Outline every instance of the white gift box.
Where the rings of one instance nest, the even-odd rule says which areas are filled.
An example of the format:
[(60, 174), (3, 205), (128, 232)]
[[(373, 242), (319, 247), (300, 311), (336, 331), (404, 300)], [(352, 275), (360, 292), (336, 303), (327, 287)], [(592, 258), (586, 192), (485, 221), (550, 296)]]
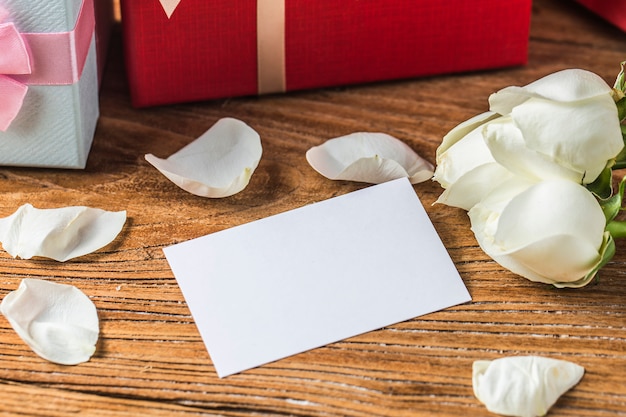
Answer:
[[(11, 166), (48, 167), (81, 169), (85, 167), (99, 115), (98, 93), (99, 87), (99, 72), (96, 46), (94, 5), (92, 0), (0, 0), (0, 6), (8, 15), (0, 24), (12, 23), (24, 41), (30, 60), (32, 72), (24, 75), (14, 74), (0, 74), (28, 87), (22, 104), (13, 120), (5, 131), (0, 130), (0, 165)], [(47, 40), (56, 36), (56, 40), (66, 44), (63, 48), (56, 48), (53, 54), (45, 47)], [(32, 38), (41, 34), (56, 34), (43, 40), (41, 36), (37, 39)], [(58, 81), (59, 72), (63, 81)], [(65, 71), (58, 68), (70, 68)]]

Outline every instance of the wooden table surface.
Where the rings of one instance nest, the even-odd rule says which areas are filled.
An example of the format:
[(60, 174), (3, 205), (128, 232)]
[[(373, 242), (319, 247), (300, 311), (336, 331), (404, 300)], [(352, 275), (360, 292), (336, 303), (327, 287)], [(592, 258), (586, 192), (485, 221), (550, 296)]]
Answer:
[[(96, 354), (89, 362), (75, 366), (55, 365), (37, 357), (18, 337), (4, 317), (0, 317), (0, 415), (191, 416), (201, 415), (390, 416), (443, 415), (447, 416), (490, 415), (472, 394), (471, 362), (511, 355), (540, 355), (573, 361), (587, 368), (583, 380), (553, 407), (551, 416), (591, 416), (626, 415), (626, 244), (618, 240), (616, 257), (602, 270), (598, 282), (577, 290), (560, 290), (515, 276), (488, 258), (477, 246), (464, 211), (432, 204), (442, 190), (431, 181), (414, 186), (471, 294), (474, 301), (358, 336), (225, 378), (218, 378), (179, 288), (163, 255), (163, 247), (363, 188), (365, 184), (329, 181), (315, 172), (304, 159), (305, 150), (328, 139), (357, 131), (382, 131), (402, 139), (431, 162), (443, 135), (459, 122), (486, 110), (488, 94), (509, 85), (522, 85), (560, 69), (576, 67), (592, 70), (612, 84), (626, 55), (626, 35), (569, 0), (535, 0), (533, 7), (529, 61), (524, 67), (361, 86), (336, 88), (259, 98), (240, 98), (139, 110), (131, 107), (123, 65), (119, 27), (115, 31), (101, 95), (101, 116), (86, 170), (76, 171), (18, 168), (0, 168), (0, 216), (7, 216), (26, 202), (42, 208), (78, 205), (128, 211), (128, 222), (114, 243), (92, 254), (63, 263), (41, 259), (19, 261), (0, 251), (0, 297), (15, 289), (24, 277), (38, 277), (77, 286), (92, 298), (100, 314), (101, 332)], [(247, 189), (231, 198), (213, 200), (196, 197), (176, 187), (144, 160), (146, 152), (166, 157), (200, 135), (219, 119), (226, 116), (240, 118), (258, 131), (263, 139), (264, 155)]]

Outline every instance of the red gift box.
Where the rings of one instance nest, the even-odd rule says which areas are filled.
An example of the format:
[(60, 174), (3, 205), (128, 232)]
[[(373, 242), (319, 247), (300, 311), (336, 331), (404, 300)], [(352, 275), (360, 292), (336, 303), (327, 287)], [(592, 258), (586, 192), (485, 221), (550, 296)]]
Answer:
[(576, 0), (581, 4), (621, 29), (626, 31), (626, 1), (620, 0)]
[[(122, 0), (121, 5), (126, 64), (133, 103), (136, 107), (237, 96), (255, 95), (261, 92), (289, 91), (477, 70), (526, 64), (531, 0), (446, 0), (210, 0)], [(278, 71), (279, 86), (263, 87), (267, 72)], [(277, 11), (260, 10), (267, 4), (278, 7)]]

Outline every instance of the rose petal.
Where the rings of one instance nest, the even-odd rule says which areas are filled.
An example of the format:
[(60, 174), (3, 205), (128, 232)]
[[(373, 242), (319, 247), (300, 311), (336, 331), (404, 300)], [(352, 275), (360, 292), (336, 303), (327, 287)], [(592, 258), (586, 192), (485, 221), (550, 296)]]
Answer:
[(7, 319), (20, 338), (38, 355), (47, 360), (64, 365), (73, 365), (88, 361), (95, 351), (99, 333), (99, 323), (95, 305), (85, 294), (73, 286), (28, 278), (22, 280), (18, 289), (7, 294), (0, 305), (0, 311)]
[[(436, 152), (437, 164), (441, 163), (439, 159), (441, 155), (471, 132), (488, 122), (500, 116), (500, 115), (490, 111), (475, 116), (461, 123), (455, 127), (444, 136), (441, 143)], [(480, 132), (480, 128), (476, 131)]]
[[(603, 242), (605, 219), (603, 212), (593, 195), (581, 185), (568, 181), (543, 181), (525, 191), (511, 200), (499, 218), (497, 231), (494, 236), (494, 245), (489, 250), (496, 261), (504, 263), (504, 258), (514, 259), (516, 263), (533, 272), (526, 277), (535, 281), (551, 283), (579, 281), (600, 261), (600, 248)], [(508, 265), (512, 271), (518, 273), (522, 272)]]
[(536, 180), (547, 179), (567, 179), (574, 182), (581, 182), (585, 172), (565, 167), (547, 156), (528, 147), (522, 132), (513, 122), (512, 118), (507, 116), (501, 118), (485, 127), (484, 134), (487, 145), (494, 159), (513, 173)]
[(550, 159), (571, 170), (584, 173), (584, 183), (592, 183), (606, 166), (608, 160), (616, 157), (624, 146), (617, 109), (614, 100), (608, 95), (603, 95), (585, 101), (584, 105), (574, 105), (567, 103), (551, 102), (539, 99), (531, 99), (512, 110), (512, 117), (522, 133), (527, 147), (548, 156)]
[(482, 134), (483, 126), (481, 125), (467, 133), (461, 140), (456, 142), (445, 151), (439, 154), (437, 158), (437, 166), (435, 170), (433, 179), (441, 184), (442, 188), (447, 188), (453, 184), (466, 174), (471, 171), (483, 165), (494, 163), (494, 159), (488, 147)]
[(582, 186), (566, 180), (544, 181), (538, 183), (526, 182), (520, 177), (513, 177), (496, 188), (468, 212), (471, 222), (471, 227), (481, 248), (500, 265), (532, 281), (548, 283), (560, 287), (572, 287), (585, 285), (588, 281), (584, 279), (601, 261), (604, 236), (605, 217), (599, 205), (591, 193)]
[(578, 69), (565, 69), (548, 75), (537, 80), (527, 85), (525, 90), (538, 95), (546, 99), (563, 102), (570, 102), (584, 100), (601, 95), (611, 94), (611, 88), (601, 77), (594, 73), (586, 70)]
[(565, 180), (543, 181), (531, 187), (511, 200), (499, 219), (498, 228), (495, 239), (508, 249), (513, 250), (526, 244), (546, 237), (567, 234), (581, 241), (587, 242), (597, 248), (601, 245), (606, 219), (600, 206), (591, 192), (581, 185)]
[(25, 204), (10, 216), (0, 219), (0, 237), (4, 250), (14, 257), (29, 259), (35, 256), (47, 257), (61, 262), (90, 253), (99, 249), (110, 243), (120, 232), (126, 220), (126, 211), (112, 212), (94, 208), (79, 206), (50, 209), (38, 209), (29, 204)]
[(434, 167), (429, 162), (422, 158), (403, 142), (387, 134), (358, 132), (345, 136), (328, 140), (324, 144), (309, 149), (306, 154), (306, 158), (310, 165), (319, 173), (329, 179), (356, 181), (377, 184), (396, 179), (406, 177), (414, 184), (431, 179)]
[(162, 159), (150, 154), (145, 155), (145, 159), (175, 184), (186, 191), (202, 197), (218, 198), (231, 196), (243, 190), (248, 184), (253, 173), (257, 167), (262, 155), (262, 148), (260, 138), (257, 132), (243, 122), (232, 118), (223, 118), (197, 139), (187, 145), (166, 159)]
[(492, 189), (481, 201), (471, 208), (468, 212), (471, 222), (471, 229), (474, 233), (482, 249), (489, 255), (493, 257), (493, 254), (499, 247), (490, 250), (494, 243), (494, 237), (498, 229), (498, 223), (502, 213), (507, 206), (514, 197), (520, 194), (536, 183), (520, 176), (512, 176)]
[(466, 173), (447, 188), (440, 196), (436, 202), (450, 206), (469, 210), (478, 203), (496, 187), (510, 178), (512, 174), (498, 163), (493, 162), (480, 165)]
[(558, 399), (562, 395), (577, 384), (583, 376), (584, 368), (571, 362), (536, 356), (519, 356), (517, 357), (506, 357), (490, 361), (474, 361), (473, 366), (473, 389), (475, 395), (487, 408), (491, 412), (509, 416), (532, 417), (545, 415)]
[(550, 74), (523, 87), (511, 86), (503, 89), (489, 96), (490, 110), (502, 115), (509, 114), (513, 108), (532, 97), (541, 98), (565, 103), (583, 100), (598, 96), (611, 94), (611, 87), (599, 76), (591, 72), (579, 69), (569, 69)]
[(577, 239), (571, 235), (564, 234), (550, 236), (523, 246), (512, 252), (505, 252), (494, 255), (494, 260), (511, 271), (532, 281), (550, 284), (560, 288), (565, 287), (580, 287), (586, 285), (593, 276), (588, 276), (589, 280), (584, 280), (600, 260), (599, 248), (587, 242)]

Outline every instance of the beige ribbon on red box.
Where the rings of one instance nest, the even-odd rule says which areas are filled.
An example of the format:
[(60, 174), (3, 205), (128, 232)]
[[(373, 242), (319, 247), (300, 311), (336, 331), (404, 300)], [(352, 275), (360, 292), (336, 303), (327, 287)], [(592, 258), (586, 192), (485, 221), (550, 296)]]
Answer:
[[(258, 94), (265, 94), (286, 91), (285, 50), (285, 0), (257, 0), (257, 60)], [(169, 20), (182, 0), (159, 0)]]

